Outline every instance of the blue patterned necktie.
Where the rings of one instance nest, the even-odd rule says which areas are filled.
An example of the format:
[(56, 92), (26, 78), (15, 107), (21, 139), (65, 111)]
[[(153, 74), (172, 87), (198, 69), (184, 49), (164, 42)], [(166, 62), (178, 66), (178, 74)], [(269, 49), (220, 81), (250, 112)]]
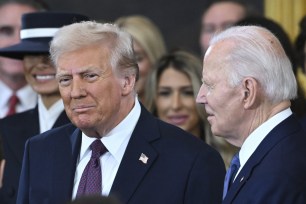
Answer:
[(230, 164), (230, 166), (228, 170), (227, 171), (224, 182), (223, 196), (223, 200), (224, 199), (230, 187), (234, 180), (234, 178), (237, 172), (240, 167), (239, 154), (235, 154)]
[(96, 139), (90, 146), (90, 147), (92, 151), (91, 157), (84, 170), (78, 187), (77, 193), (77, 197), (82, 195), (97, 194), (101, 195), (102, 191), (102, 175), (100, 161), (100, 156), (104, 154), (107, 150), (101, 141), (102, 140)]

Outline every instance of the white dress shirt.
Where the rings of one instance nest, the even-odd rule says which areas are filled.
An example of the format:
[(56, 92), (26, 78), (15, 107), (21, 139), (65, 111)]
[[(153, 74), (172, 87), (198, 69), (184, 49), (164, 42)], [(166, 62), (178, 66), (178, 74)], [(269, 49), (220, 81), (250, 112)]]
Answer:
[[(141, 108), (137, 98), (136, 98), (134, 107), (128, 115), (113, 129), (106, 135), (101, 138), (102, 142), (108, 151), (100, 157), (100, 161), (102, 173), (102, 190), (101, 194), (105, 196), (109, 194), (123, 156), (130, 138), (140, 116)], [(91, 151), (89, 147), (96, 138), (89, 137), (82, 133), (82, 142), (79, 157), (75, 174), (73, 192), (72, 196), (73, 200), (76, 197), (77, 191), (82, 174), (86, 166), (90, 159), (91, 155)]]
[(60, 99), (55, 103), (48, 109), (45, 107), (40, 96), (38, 98), (38, 109), (39, 117), (40, 133), (42, 133), (46, 131), (51, 129), (60, 115), (64, 110), (64, 107), (62, 99)]
[[(32, 89), (30, 85), (27, 85), (22, 88), (18, 90), (17, 90), (16, 94), (19, 99), (19, 102), (16, 107), (16, 111), (17, 113), (25, 111), (31, 109), (35, 107), (37, 103), (37, 93)], [(9, 102), (11, 95), (12, 97), (13, 92), (9, 87), (0, 80), (0, 118), (4, 118), (7, 114), (9, 109)]]
[(289, 108), (278, 113), (262, 124), (251, 133), (247, 138), (243, 144), (239, 152), (240, 167), (235, 177), (237, 176), (243, 167), (254, 152), (260, 144), (273, 128), (275, 127), (284, 120), (289, 117), (292, 113), (291, 109)]

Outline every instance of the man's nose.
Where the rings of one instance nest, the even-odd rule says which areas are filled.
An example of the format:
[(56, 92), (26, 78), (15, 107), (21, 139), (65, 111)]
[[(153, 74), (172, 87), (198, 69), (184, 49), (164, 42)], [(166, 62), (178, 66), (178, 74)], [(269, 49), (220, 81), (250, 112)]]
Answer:
[(204, 85), (201, 85), (201, 86), (196, 98), (196, 103), (202, 104), (206, 103), (206, 95), (207, 91)]
[(72, 82), (71, 87), (72, 85), (71, 92), (71, 97), (74, 98), (79, 98), (85, 96), (86, 96), (86, 88), (83, 82), (79, 79), (73, 79)]

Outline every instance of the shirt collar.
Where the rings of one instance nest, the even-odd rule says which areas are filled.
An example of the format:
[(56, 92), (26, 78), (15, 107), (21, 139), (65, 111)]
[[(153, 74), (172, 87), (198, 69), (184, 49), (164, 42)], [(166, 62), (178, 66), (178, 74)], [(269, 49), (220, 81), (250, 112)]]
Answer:
[(37, 93), (34, 91), (30, 85), (26, 85), (17, 91), (16, 94), (18, 96), (20, 103), (26, 106), (26, 107), (30, 107), (34, 108), (37, 103)]
[[(122, 158), (129, 140), (136, 125), (140, 116), (141, 110), (140, 104), (137, 98), (135, 100), (135, 104), (133, 108), (127, 116), (113, 129), (106, 135), (100, 139), (102, 142), (107, 149), (110, 154), (115, 158), (117, 162), (120, 162)], [(80, 153), (80, 158), (82, 158), (89, 149), (89, 147), (94, 140), (96, 140), (96, 138), (89, 137), (83, 133), (82, 134), (82, 143)]]
[[(28, 107), (29, 106), (33, 105), (32, 109), (33, 108), (35, 107), (37, 99), (37, 95), (30, 85), (27, 85), (21, 88), (16, 91), (16, 95), (17, 95), (21, 104), (23, 104)], [(3, 107), (5, 103), (6, 104), (7, 104), (13, 92), (8, 86), (1, 81), (0, 82), (0, 91), (1, 89), (0, 96), (1, 100), (0, 101), (0, 107)]]
[(38, 108), (40, 112), (44, 113), (44, 116), (52, 117), (60, 115), (60, 114), (64, 109), (64, 107), (62, 99), (60, 99), (53, 104), (48, 110), (43, 103), (41, 96), (39, 94), (38, 99)]
[(9, 87), (0, 80), (0, 91), (1, 89), (0, 96), (0, 107), (1, 107), (5, 106), (8, 102), (13, 92), (12, 91)]
[(240, 169), (241, 169), (254, 152), (259, 145), (263, 140), (269, 133), (271, 130), (284, 120), (289, 117), (292, 113), (291, 109), (289, 108), (278, 113), (262, 124), (251, 133), (247, 138), (243, 144), (240, 151), (239, 152), (239, 157), (241, 166)]
[(38, 101), (38, 109), (39, 119), (40, 131), (41, 133), (46, 131), (52, 128), (52, 126), (53, 126), (60, 115), (64, 110), (64, 107), (62, 99), (60, 99), (56, 102), (48, 109), (44, 105), (40, 95), (39, 94)]

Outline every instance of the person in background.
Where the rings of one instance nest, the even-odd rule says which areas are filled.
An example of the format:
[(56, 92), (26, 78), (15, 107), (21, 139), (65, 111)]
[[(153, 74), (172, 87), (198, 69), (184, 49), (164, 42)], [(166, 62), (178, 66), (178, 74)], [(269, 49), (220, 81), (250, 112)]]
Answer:
[(209, 45), (210, 40), (213, 35), (230, 27), (234, 25), (238, 21), (253, 13), (251, 8), (240, 1), (236, 0), (222, 0), (218, 1), (215, 1), (208, 7), (204, 10), (201, 21), (200, 45), (203, 55), (204, 55)]
[[(26, 80), (24, 76), (24, 70), (23, 66), (22, 61), (14, 59), (4, 57), (0, 57), (0, 118), (4, 118), (8, 115), (34, 108), (37, 103), (37, 95), (35, 91), (28, 85)], [(20, 39), (21, 16), (26, 13), (33, 12), (43, 9), (40, 5), (32, 3), (21, 2), (15, 1), (0, 1), (0, 48), (12, 45), (18, 43)]]
[[(302, 72), (305, 73), (306, 71), (306, 51), (306, 16), (303, 16), (299, 23), (299, 33), (295, 40), (295, 46), (298, 56), (298, 62)], [(306, 88), (305, 89), (306, 91)]]
[(133, 47), (131, 35), (114, 24), (103, 24), (92, 21), (87, 21), (66, 26), (60, 29), (52, 40), (50, 50), (52, 60), (56, 67), (56, 75), (61, 96), (64, 102), (65, 110), (72, 123), (46, 132), (36, 137), (30, 138), (26, 144), (23, 165), (18, 194), (17, 204), (55, 204), (61, 204), (81, 196), (91, 195), (116, 196), (122, 203), (135, 204), (143, 203), (150, 204), (172, 204), (221, 203), (223, 178), (225, 171), (224, 165), (221, 157), (216, 150), (177, 127), (159, 120), (147, 111), (138, 100), (135, 86), (139, 71)]
[(0, 189), (2, 188), (3, 184), (3, 176), (5, 164), (5, 160), (3, 156), (3, 145), (2, 138), (0, 135)]
[(195, 100), (195, 94), (199, 90), (201, 83), (201, 69), (202, 65), (200, 60), (189, 52), (181, 50), (176, 50), (162, 56), (157, 62), (156, 66), (149, 75), (148, 82), (146, 85), (145, 96), (145, 105), (149, 111), (162, 120), (166, 122), (177, 126), (183, 129), (197, 137), (205, 141), (205, 123), (204, 121), (205, 115), (203, 107), (197, 106)]
[(121, 17), (115, 21), (118, 26), (126, 31), (132, 35), (133, 39), (133, 46), (135, 51), (136, 57), (137, 62), (139, 67), (139, 79), (136, 84), (136, 88), (139, 100), (143, 102), (144, 95), (145, 83), (150, 72), (156, 62), (162, 55), (166, 53), (166, 48), (164, 40), (162, 35), (158, 27), (148, 18), (144, 16), (138, 15), (133, 15), (129, 16)]
[(175, 50), (161, 57), (157, 62), (155, 67), (150, 74), (146, 85), (145, 96), (145, 105), (149, 111), (162, 120), (169, 123), (177, 126), (199, 138), (200, 138), (210, 145), (217, 149), (223, 158), (227, 167), (228, 167), (232, 157), (237, 151), (237, 149), (221, 138), (217, 138), (212, 135), (206, 117), (205, 111), (203, 107), (196, 104), (195, 97), (201, 85), (201, 76), (202, 64), (199, 58), (188, 52), (183, 50)]
[(289, 59), (276, 36), (272, 32), (265, 28), (257, 26), (234, 26), (220, 33), (213, 37), (204, 58), (202, 77), (203, 82), (197, 97), (197, 102), (204, 105), (213, 134), (224, 138), (230, 143), (240, 148), (239, 153), (234, 156), (224, 182), (223, 203), (240, 203), (269, 203), (273, 204), (286, 203), (295, 203), (299, 204), (306, 203), (306, 161), (302, 155), (306, 154), (306, 135), (296, 116), (292, 112), (290, 108), (291, 100), (297, 96), (297, 85), (294, 73)]
[(36, 107), (27, 111), (10, 116), (0, 120), (0, 135), (2, 136), (4, 145), (4, 156), (6, 160), (6, 165), (4, 173), (4, 185), (0, 192), (0, 203), (12, 204), (16, 202), (17, 192), (21, 168), (25, 142), (29, 138), (53, 128), (69, 123), (71, 122), (66, 115), (59, 91), (57, 82), (54, 75), (56, 71), (49, 58), (49, 44), (55, 32), (62, 26), (79, 21), (88, 20), (88, 17), (78, 14), (52, 11), (54, 12), (35, 12), (22, 15), (21, 43), (0, 49), (0, 56), (4, 56), (16, 59), (23, 60), (24, 64), (24, 72), (27, 81), (30, 85), (38, 94), (38, 103)]
[(300, 97), (302, 102), (301, 103), (302, 108), (300, 109), (304, 110), (300, 116), (302, 125), (303, 125), (304, 129), (306, 129), (306, 110), (305, 112), (306, 106), (306, 56), (306, 16), (304, 16), (301, 20), (299, 24), (300, 28), (300, 31), (295, 41), (295, 48), (297, 52), (299, 69), (297, 69), (296, 74), (298, 82), (300, 89)]

